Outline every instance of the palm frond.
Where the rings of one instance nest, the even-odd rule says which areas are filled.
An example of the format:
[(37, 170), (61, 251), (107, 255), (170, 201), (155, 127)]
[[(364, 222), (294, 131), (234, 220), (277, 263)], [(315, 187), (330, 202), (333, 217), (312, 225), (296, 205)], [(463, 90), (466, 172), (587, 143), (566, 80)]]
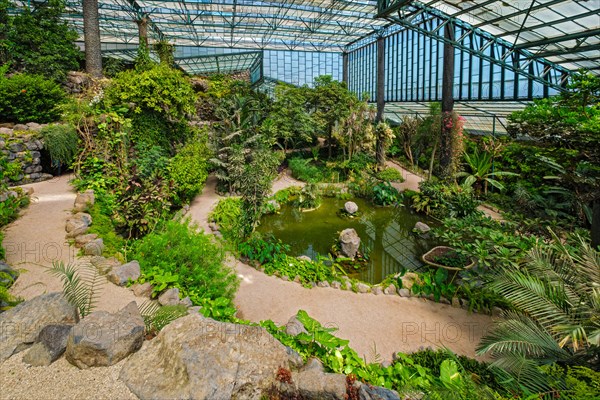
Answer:
[(104, 282), (97, 269), (90, 265), (81, 265), (78, 267), (71, 263), (65, 265), (62, 261), (58, 262), (54, 261), (49, 271), (49, 273), (59, 278), (63, 285), (63, 293), (68, 302), (72, 305), (77, 308), (80, 317), (83, 318), (91, 313), (97, 305), (99, 294), (98, 290)]
[(183, 316), (187, 315), (188, 311), (184, 305), (164, 306), (160, 306), (157, 302), (151, 301), (147, 301), (138, 307), (145, 324), (146, 333), (157, 333), (171, 322)]

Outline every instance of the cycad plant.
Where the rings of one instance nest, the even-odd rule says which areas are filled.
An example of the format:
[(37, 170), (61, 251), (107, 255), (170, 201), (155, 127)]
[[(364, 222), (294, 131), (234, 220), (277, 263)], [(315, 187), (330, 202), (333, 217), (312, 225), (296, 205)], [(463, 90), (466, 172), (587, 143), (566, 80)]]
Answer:
[(488, 184), (500, 190), (504, 190), (504, 185), (494, 178), (501, 176), (519, 176), (516, 173), (504, 171), (492, 171), (493, 161), (492, 154), (487, 152), (480, 152), (476, 148), (472, 154), (464, 152), (464, 159), (470, 171), (463, 171), (456, 174), (455, 177), (465, 177), (463, 185), (470, 188), (472, 186), (477, 194), (487, 193)]
[(521, 387), (532, 392), (544, 392), (551, 389), (548, 381), (539, 366), (557, 362), (570, 365), (598, 362), (600, 339), (600, 253), (591, 247), (584, 239), (577, 237), (574, 246), (564, 245), (552, 231), (553, 241), (550, 245), (540, 244), (529, 251), (522, 265), (505, 267), (495, 275), (489, 286), (507, 299), (513, 305), (513, 310), (505, 313), (504, 318), (498, 322), (490, 333), (483, 338), (478, 348), (479, 354), (490, 354), (495, 360), (493, 366), (498, 368)]
[(96, 268), (90, 265), (82, 265), (78, 267), (70, 263), (65, 265), (62, 261), (58, 262), (54, 261), (49, 273), (59, 278), (63, 285), (63, 294), (69, 303), (77, 308), (80, 318), (83, 318), (91, 313), (96, 306), (98, 301), (100, 286), (106, 281), (98, 272)]

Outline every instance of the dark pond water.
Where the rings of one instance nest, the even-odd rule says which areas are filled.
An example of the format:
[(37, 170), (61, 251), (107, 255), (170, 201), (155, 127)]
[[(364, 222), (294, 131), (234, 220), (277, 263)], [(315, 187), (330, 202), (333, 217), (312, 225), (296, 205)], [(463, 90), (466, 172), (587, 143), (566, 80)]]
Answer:
[(291, 246), (291, 254), (296, 256), (305, 255), (315, 259), (318, 254), (327, 255), (339, 236), (339, 232), (347, 228), (354, 228), (361, 239), (361, 251), (370, 257), (368, 266), (351, 276), (370, 283), (379, 283), (387, 276), (401, 271), (403, 267), (409, 270), (421, 269), (423, 265), (419, 257), (437, 244), (433, 240), (420, 238), (411, 231), (418, 220), (435, 227), (435, 222), (422, 215), (415, 215), (408, 207), (375, 207), (361, 199), (351, 199), (359, 206), (359, 217), (349, 218), (340, 214), (346, 200), (324, 198), (321, 207), (311, 212), (302, 212), (292, 205), (284, 205), (278, 214), (264, 216), (257, 230), (264, 234), (270, 234)]

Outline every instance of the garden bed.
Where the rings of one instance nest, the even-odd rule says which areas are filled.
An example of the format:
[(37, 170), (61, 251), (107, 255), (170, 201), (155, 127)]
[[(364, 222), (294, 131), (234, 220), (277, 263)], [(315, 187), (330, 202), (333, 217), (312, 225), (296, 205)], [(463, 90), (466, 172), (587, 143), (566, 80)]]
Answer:
[(467, 258), (468, 263), (463, 266), (465, 267), (459, 267), (446, 265), (440, 261), (440, 258), (445, 258), (458, 259), (457, 255), (459, 255), (454, 248), (449, 247), (445, 246), (436, 246), (430, 250), (422, 256), (422, 260), (427, 264), (435, 267), (442, 268), (449, 270), (457, 271), (466, 270), (471, 268), (477, 263), (471, 258)]

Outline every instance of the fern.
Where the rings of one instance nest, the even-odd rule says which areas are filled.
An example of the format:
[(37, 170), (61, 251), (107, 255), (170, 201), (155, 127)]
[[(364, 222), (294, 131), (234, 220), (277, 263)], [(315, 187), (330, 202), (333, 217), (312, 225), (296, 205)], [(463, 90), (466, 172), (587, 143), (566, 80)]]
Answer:
[(68, 302), (77, 308), (80, 318), (83, 318), (91, 313), (97, 305), (99, 294), (98, 290), (103, 282), (102, 278), (95, 267), (87, 265), (82, 265), (77, 268), (73, 263), (65, 264), (62, 262), (53, 262), (52, 267), (49, 271), (49, 273), (59, 278), (63, 285), (63, 293)]
[(171, 322), (183, 316), (187, 315), (188, 311), (184, 305), (161, 306), (156, 302), (148, 301), (139, 306), (139, 310), (145, 324), (146, 334), (156, 334)]

